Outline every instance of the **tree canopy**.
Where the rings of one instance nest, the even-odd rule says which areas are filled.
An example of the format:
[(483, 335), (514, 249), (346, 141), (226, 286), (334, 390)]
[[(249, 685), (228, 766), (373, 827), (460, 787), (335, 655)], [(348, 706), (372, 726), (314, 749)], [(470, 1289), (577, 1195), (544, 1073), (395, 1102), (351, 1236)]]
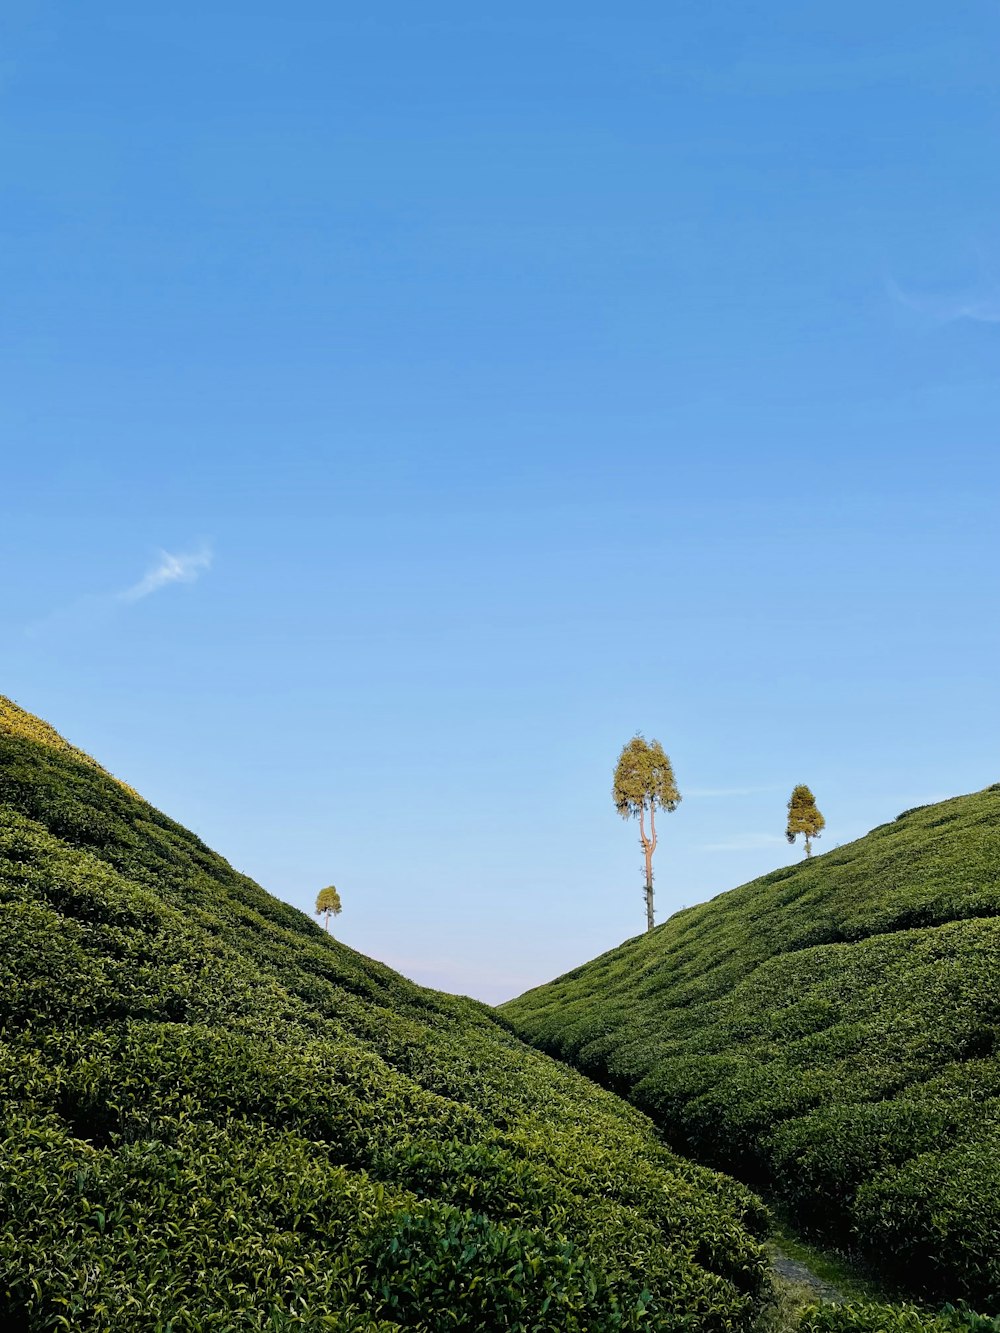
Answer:
[(326, 929), (329, 933), (331, 916), (338, 916), (342, 910), (342, 903), (338, 890), (332, 885), (321, 890), (317, 897), (315, 911), (317, 916), (324, 917)]
[(810, 857), (812, 853), (811, 841), (819, 837), (825, 825), (825, 819), (817, 807), (815, 798), (809, 787), (803, 784), (795, 785), (788, 803), (788, 818), (786, 830), (786, 836), (789, 843), (793, 843), (799, 834), (804, 835), (805, 856)]
[[(657, 740), (648, 743), (638, 732), (622, 749), (614, 774), (613, 797), (617, 811), (625, 819), (638, 818), (640, 826), (640, 841), (644, 851), (646, 877), (644, 889), (648, 931), (654, 926), (652, 857), (658, 843), (654, 816), (658, 808), (671, 813), (681, 801), (670, 760)], [(645, 820), (648, 812), (650, 827), (647, 836)]]

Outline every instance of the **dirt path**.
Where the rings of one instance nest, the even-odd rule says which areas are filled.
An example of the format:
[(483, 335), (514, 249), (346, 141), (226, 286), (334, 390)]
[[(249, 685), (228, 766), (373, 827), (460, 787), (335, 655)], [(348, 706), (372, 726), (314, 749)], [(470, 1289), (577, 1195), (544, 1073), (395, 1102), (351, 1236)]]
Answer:
[(807, 1287), (817, 1300), (825, 1302), (840, 1302), (843, 1298), (842, 1293), (836, 1287), (820, 1278), (805, 1264), (787, 1255), (773, 1242), (769, 1247), (772, 1266), (776, 1274), (786, 1282), (800, 1286)]

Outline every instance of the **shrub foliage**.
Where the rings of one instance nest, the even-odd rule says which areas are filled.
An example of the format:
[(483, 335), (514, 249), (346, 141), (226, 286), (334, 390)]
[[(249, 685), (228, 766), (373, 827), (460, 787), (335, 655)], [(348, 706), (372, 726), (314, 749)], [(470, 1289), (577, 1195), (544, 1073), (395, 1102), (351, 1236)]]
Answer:
[(752, 1324), (765, 1287), (762, 1205), (747, 1189), (667, 1151), (644, 1115), (518, 1040), (485, 1005), (425, 990), (331, 939), (307, 916), (272, 897), (37, 721), (3, 699), (0, 715), (0, 1328), (171, 1333), (295, 1330), (377, 1333), (493, 1328), (538, 1333), (679, 1330), (736, 1333)]
[(770, 875), (676, 915), (661, 927), (514, 1001), (503, 1010), (520, 1034), (627, 1096), (660, 1123), (673, 1145), (777, 1195), (808, 1232), (839, 1245), (862, 1248), (876, 1264), (917, 1293), (1000, 1309), (1000, 789), (992, 789), (906, 813), (853, 844)]

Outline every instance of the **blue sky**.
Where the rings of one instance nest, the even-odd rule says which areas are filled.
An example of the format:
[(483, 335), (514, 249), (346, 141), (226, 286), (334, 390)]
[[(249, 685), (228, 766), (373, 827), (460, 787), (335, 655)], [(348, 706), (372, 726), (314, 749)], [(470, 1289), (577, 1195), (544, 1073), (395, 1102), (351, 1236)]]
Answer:
[(808, 781), (827, 817), (826, 849), (916, 804), (1000, 780), (997, 714), (1000, 299), (1000, 14), (992, 4), (547, 4), (198, 4), (81, 6), (14, 0), (0, 19), (0, 453), (0, 690), (40, 714), (276, 893), (306, 909), (328, 881), (342, 889), (341, 938), (424, 982), (498, 1001), (551, 977), (643, 928), (641, 850), (609, 799), (614, 760), (633, 731), (661, 739), (685, 800), (663, 823), (656, 868), (658, 918), (800, 855), (781, 838), (790, 786)]

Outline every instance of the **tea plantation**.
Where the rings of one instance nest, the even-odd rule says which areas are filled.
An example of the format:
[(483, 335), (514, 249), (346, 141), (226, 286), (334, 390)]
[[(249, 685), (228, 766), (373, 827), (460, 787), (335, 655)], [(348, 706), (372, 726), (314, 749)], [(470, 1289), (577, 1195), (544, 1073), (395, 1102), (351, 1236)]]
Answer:
[(675, 916), (656, 929), (504, 1007), (520, 1034), (628, 1097), (661, 1124), (673, 1145), (762, 1188), (784, 1204), (801, 1227), (821, 1239), (864, 1252), (886, 1274), (920, 1295), (1000, 1310), (1000, 789), (996, 788), (908, 812), (856, 842), (760, 879)]
[(645, 1116), (522, 1042), (485, 1006), (427, 991), (327, 937), (311, 919), (276, 900), (38, 721), (0, 699), (0, 1329), (167, 1333), (320, 1330), (342, 1333), (486, 1329), (573, 1333), (632, 1330), (726, 1333), (751, 1327), (766, 1290), (763, 1207), (747, 1189), (665, 1150)]

